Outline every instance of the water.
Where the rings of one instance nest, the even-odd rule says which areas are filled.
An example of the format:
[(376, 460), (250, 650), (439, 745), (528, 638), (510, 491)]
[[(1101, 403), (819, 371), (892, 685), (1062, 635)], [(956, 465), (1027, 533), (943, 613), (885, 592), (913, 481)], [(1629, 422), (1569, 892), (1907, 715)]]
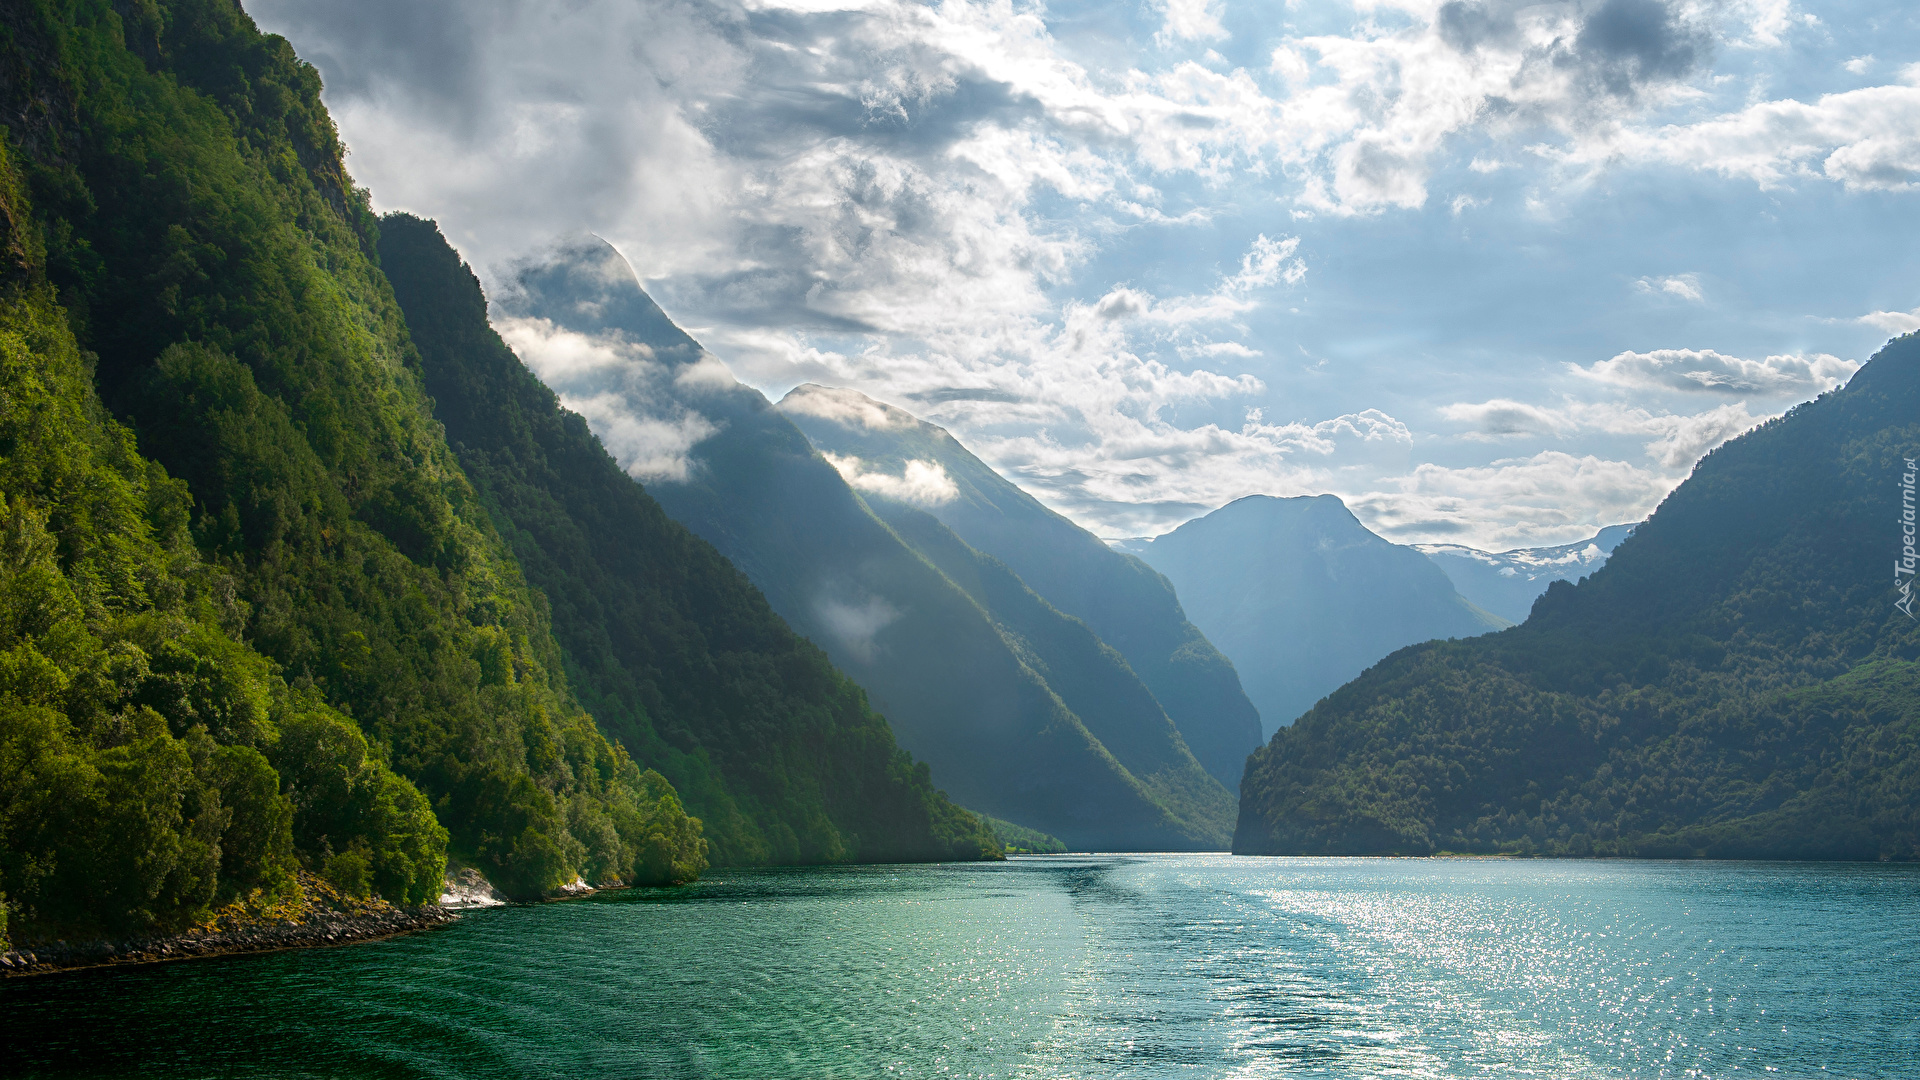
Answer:
[(1002, 865), (723, 872), (696, 886), (473, 914), (448, 929), (359, 946), (7, 981), (0, 985), (0, 1063), (22, 1076), (567, 1078), (1076, 1077), (1920, 1077), (1920, 868), (1902, 866), (1531, 861), (1242, 859), (1215, 855), (1018, 858)]

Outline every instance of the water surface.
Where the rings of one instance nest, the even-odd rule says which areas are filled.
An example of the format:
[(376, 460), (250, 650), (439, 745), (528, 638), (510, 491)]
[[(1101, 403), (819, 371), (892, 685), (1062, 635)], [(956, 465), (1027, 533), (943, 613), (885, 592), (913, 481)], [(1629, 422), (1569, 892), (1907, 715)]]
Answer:
[(568, 1078), (1075, 1077), (1920, 1077), (1920, 867), (1861, 865), (1460, 860), (1245, 859), (1221, 856), (1018, 857), (1005, 864), (719, 872), (681, 890), (638, 890), (564, 904), (478, 912), (443, 930), (357, 946), (12, 980), (0, 985), (0, 1040), (10, 1073), (27, 1076)]

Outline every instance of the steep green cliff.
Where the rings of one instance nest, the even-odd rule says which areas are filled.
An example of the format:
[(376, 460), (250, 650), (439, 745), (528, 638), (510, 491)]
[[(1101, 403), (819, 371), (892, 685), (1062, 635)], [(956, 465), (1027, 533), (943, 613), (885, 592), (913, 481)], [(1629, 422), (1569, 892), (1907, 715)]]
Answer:
[(428, 389), (462, 466), (529, 577), (547, 596), (572, 683), (600, 721), (640, 759), (668, 776), (705, 823), (716, 863), (874, 861), (979, 858), (998, 848), (984, 826), (933, 788), (926, 765), (914, 765), (860, 690), (775, 615), (762, 595), (710, 545), (675, 522), (613, 461), (579, 415), (566, 411), (491, 329), (479, 284), (430, 222), (395, 214), (383, 220), (379, 250), (420, 350)]
[[(377, 224), (346, 176), (315, 73), (281, 39), (260, 35), (232, 0), (0, 1), (0, 118), (13, 148), (8, 190), (7, 373), (5, 494), (14, 546), (11, 647), (49, 659), (14, 668), (2, 737), (10, 757), (0, 839), (13, 925), (63, 932), (174, 927), (234, 891), (283, 880), (288, 859), (305, 860), (348, 884), (415, 901), (435, 888), (445, 850), (478, 864), (507, 892), (533, 896), (573, 878), (671, 881), (699, 872), (705, 846), (670, 788), (605, 739), (568, 691), (542, 599), (528, 587), (434, 423), (401, 313), (377, 264)], [(176, 852), (170, 871), (125, 858), (86, 837), (123, 837), (140, 852)], [(123, 830), (136, 818), (158, 838), (149, 845)], [(84, 885), (144, 874), (120, 891)]]
[(1482, 851), (1785, 858), (1917, 858), (1920, 843), (1920, 623), (1898, 606), (1904, 521), (1912, 521), (1913, 458), (1920, 455), (1920, 336), (1893, 340), (1841, 388), (1715, 450), (1599, 570), (1579, 583), (1553, 582), (1523, 625), (1485, 637), (1404, 648), (1330, 696), (1249, 761), (1235, 846), (1241, 853)]

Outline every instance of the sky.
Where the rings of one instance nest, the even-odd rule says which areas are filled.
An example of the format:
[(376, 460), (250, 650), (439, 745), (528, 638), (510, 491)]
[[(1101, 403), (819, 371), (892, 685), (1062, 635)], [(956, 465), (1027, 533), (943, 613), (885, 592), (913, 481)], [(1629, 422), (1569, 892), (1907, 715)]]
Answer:
[(776, 398), (805, 381), (857, 389), (943, 426), (1018, 485), (1101, 536), (1155, 535), (1243, 495), (1336, 493), (1387, 539), (1505, 548), (1569, 542), (1648, 514), (1712, 446), (1844, 382), (1890, 336), (1920, 328), (1920, 13), (1907, 3), (1776, 0), (1455, 0), (1058, 2), (849, 0), (249, 0), (248, 11), (318, 67), (355, 176), (379, 208), (432, 216), (488, 284), (559, 237), (588, 230), (616, 245), (663, 308), (739, 378)]

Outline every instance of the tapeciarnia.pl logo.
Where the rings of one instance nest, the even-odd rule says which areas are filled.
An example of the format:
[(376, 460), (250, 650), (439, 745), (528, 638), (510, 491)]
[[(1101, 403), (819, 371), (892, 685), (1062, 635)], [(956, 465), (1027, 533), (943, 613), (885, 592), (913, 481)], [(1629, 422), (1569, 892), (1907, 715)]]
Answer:
[(1915, 599), (1912, 578), (1916, 571), (1916, 519), (1915, 486), (1917, 468), (1915, 459), (1904, 459), (1905, 470), (1901, 478), (1902, 512), (1901, 518), (1902, 536), (1901, 556), (1895, 562), (1895, 581), (1899, 597), (1896, 601), (1895, 607), (1911, 618), (1917, 618), (1913, 609)]

